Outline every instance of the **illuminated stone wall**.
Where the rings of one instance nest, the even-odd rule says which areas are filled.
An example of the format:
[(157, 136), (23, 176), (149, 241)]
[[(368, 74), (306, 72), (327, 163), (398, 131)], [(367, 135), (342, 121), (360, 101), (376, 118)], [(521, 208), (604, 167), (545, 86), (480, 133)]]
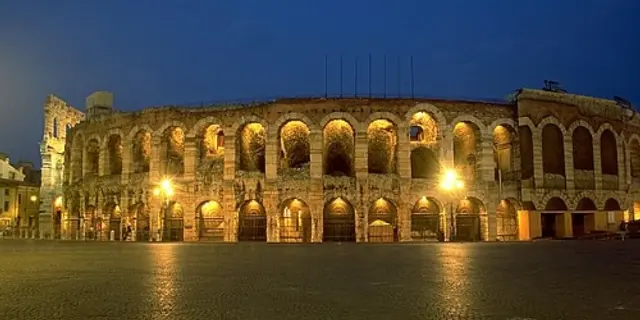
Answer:
[[(518, 238), (516, 212), (524, 210), (541, 210), (552, 195), (560, 197), (572, 211), (580, 197), (590, 197), (600, 211), (607, 199), (614, 199), (625, 209), (638, 195), (626, 191), (626, 183), (640, 183), (640, 123), (636, 116), (623, 128), (613, 112), (611, 118), (578, 116), (585, 112), (604, 112), (597, 108), (619, 108), (609, 102), (579, 96), (572, 99), (541, 91), (523, 90), (514, 103), (501, 104), (471, 101), (356, 99), (284, 99), (269, 103), (244, 106), (216, 106), (193, 109), (164, 107), (101, 115), (81, 123), (74, 130), (78, 138), (69, 144), (67, 195), (80, 198), (80, 213), (91, 207), (91, 216), (107, 221), (111, 213), (104, 211), (106, 202), (116, 203), (124, 217), (141, 216), (138, 222), (159, 225), (163, 199), (154, 196), (152, 190), (164, 179), (170, 179), (175, 191), (171, 198), (180, 204), (184, 221), (184, 241), (199, 240), (203, 227), (202, 204), (213, 200), (219, 207), (215, 213), (204, 216), (223, 216), (224, 241), (236, 241), (249, 204), (258, 220), (263, 218), (268, 242), (323, 241), (326, 224), (336, 222), (344, 208), (352, 208), (356, 241), (414, 240), (418, 237), (448, 236), (465, 228), (468, 234), (481, 240), (512, 240)], [(583, 125), (593, 140), (593, 169), (584, 163), (588, 156), (575, 159), (581, 165), (574, 169), (572, 132)], [(465, 188), (447, 193), (438, 186), (444, 170), (455, 168)], [(413, 228), (420, 223), (440, 229), (443, 235)], [(98, 145), (97, 175), (90, 175), (96, 164), (94, 145)], [(544, 126), (553, 126), (554, 134), (542, 136)], [(616, 142), (603, 148), (599, 141), (611, 139)], [(90, 228), (94, 219), (86, 217), (84, 228)], [(344, 202), (343, 206), (328, 205), (337, 199)], [(542, 147), (545, 139), (554, 139), (548, 147)], [(522, 175), (527, 169), (532, 173), (526, 177)]]

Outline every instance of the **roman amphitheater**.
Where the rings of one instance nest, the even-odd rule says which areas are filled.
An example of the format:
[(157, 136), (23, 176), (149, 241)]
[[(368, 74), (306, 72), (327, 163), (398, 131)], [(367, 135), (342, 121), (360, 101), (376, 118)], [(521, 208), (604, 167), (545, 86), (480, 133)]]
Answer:
[(100, 91), (88, 96), (84, 113), (51, 94), (45, 103), (45, 130), (41, 148), (43, 167), (41, 230), (42, 237), (87, 240), (174, 241), (212, 241), (320, 242), (497, 241), (526, 240), (541, 237), (573, 237), (595, 230), (616, 230), (622, 219), (634, 219), (634, 209), (640, 198), (640, 116), (618, 101), (540, 90), (520, 89), (508, 103), (429, 99), (280, 99), (259, 104), (211, 106), (188, 108), (170, 106), (149, 108), (134, 112), (116, 112), (112, 93)]

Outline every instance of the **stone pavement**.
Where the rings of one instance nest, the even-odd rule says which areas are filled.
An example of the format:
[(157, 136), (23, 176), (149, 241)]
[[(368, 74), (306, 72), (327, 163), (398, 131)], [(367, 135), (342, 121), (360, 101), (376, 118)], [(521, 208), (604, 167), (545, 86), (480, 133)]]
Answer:
[(501, 243), (399, 245), (343, 244), (285, 245), (249, 244), (175, 244), (72, 242), (2, 240), (0, 244), (0, 320), (10, 320), (181, 319), (467, 319), (635, 319), (640, 319), (640, 241)]

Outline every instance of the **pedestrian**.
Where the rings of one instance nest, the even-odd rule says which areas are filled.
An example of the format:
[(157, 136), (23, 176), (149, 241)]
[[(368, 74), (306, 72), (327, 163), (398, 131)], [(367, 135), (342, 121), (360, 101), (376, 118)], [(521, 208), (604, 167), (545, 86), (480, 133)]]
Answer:
[(620, 225), (619, 226), (619, 232), (621, 236), (621, 240), (624, 241), (625, 239), (626, 234), (627, 230), (627, 225), (625, 221), (621, 221)]

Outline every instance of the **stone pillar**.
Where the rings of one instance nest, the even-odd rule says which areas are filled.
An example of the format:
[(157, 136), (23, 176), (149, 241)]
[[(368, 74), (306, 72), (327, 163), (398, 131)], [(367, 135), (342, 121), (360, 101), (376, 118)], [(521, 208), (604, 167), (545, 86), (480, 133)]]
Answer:
[(449, 206), (448, 202), (444, 204), (444, 208), (442, 208), (442, 212), (440, 214), (440, 225), (442, 232), (443, 230), (444, 237), (444, 241), (448, 242), (449, 241), (450, 241), (452, 231), (453, 231), (451, 227), (451, 214), (449, 211)]
[(482, 138), (480, 156), (480, 163), (479, 167), (480, 173), (475, 176), (478, 177), (482, 180), (486, 182), (491, 182), (495, 181), (495, 168), (493, 138), (491, 134), (483, 134)]
[(311, 179), (322, 179), (323, 175), (323, 138), (321, 130), (311, 130), (309, 138), (310, 140), (310, 175)]
[(483, 237), (483, 240), (488, 241), (497, 241), (497, 222), (496, 209), (497, 211), (496, 201), (490, 201), (485, 205), (487, 210), (486, 214), (487, 222), (486, 224), (487, 230)]
[[(222, 203), (225, 219), (225, 242), (238, 242), (238, 233), (237, 235), (238, 227), (238, 214), (237, 214), (235, 197), (233, 189), (233, 181), (224, 181), (224, 189)], [(226, 161), (226, 152), (225, 154), (225, 163)]]
[(278, 153), (279, 147), (277, 134), (277, 130), (268, 130), (265, 146), (265, 177), (266, 181), (272, 181), (277, 180), (278, 174)]
[(161, 178), (163, 169), (161, 155), (161, 149), (160, 142), (162, 140), (158, 137), (153, 137), (152, 142), (151, 157), (149, 167), (149, 183), (153, 184), (157, 183)]
[(405, 179), (411, 179), (411, 146), (409, 138), (409, 126), (403, 123), (403, 124), (398, 125), (398, 129), (397, 160), (397, 172), (400, 178)]
[[(224, 166), (224, 170), (223, 177), (224, 180), (235, 180), (236, 158), (237, 158), (236, 151), (236, 137), (234, 132), (230, 134), (225, 136)], [(233, 130), (229, 129), (224, 132), (230, 132)]]
[(196, 144), (196, 139), (193, 137), (186, 137), (185, 141), (184, 158), (184, 178), (188, 181), (195, 181), (196, 175), (196, 168), (198, 160), (198, 152)]
[(603, 186), (602, 168), (601, 155), (601, 151), (599, 135), (597, 140), (594, 136), (593, 143), (593, 150), (594, 156), (593, 154), (594, 164), (594, 170), (595, 190), (602, 190)]
[(308, 204), (311, 212), (312, 222), (312, 229), (311, 242), (317, 243), (321, 243), (323, 240), (323, 220), (324, 202), (323, 185), (321, 179), (313, 179), (310, 181), (309, 196), (309, 202)]
[(440, 144), (441, 148), (440, 155), (439, 154), (440, 159), (440, 163), (442, 167), (449, 168), (454, 168), (454, 162), (453, 133), (453, 129), (451, 125), (447, 124), (443, 129), (442, 143)]
[(575, 190), (574, 181), (574, 176), (575, 170), (574, 172), (573, 153), (573, 147), (572, 136), (569, 134), (564, 134), (564, 147), (565, 181), (565, 185), (567, 190)]
[[(109, 160), (109, 156), (108, 147), (107, 143), (101, 143), (100, 145), (98, 165), (98, 170), (97, 174), (98, 176), (102, 176), (109, 175), (111, 170), (107, 167), (110, 165)], [(108, 140), (108, 136), (104, 138)]]
[(532, 132), (533, 156), (534, 182), (534, 188), (541, 188), (544, 184), (543, 158), (542, 151), (542, 138), (540, 130), (537, 128), (531, 128)]
[(617, 156), (618, 178), (618, 190), (626, 190), (627, 182), (627, 177), (625, 169), (626, 168), (625, 163), (624, 143), (622, 140), (622, 137), (618, 137), (620, 142), (615, 143), (617, 144), (616, 152), (617, 150)]
[(398, 207), (398, 237), (400, 242), (408, 242), (412, 241), (411, 232), (411, 206), (407, 206), (406, 204), (401, 201)]
[(264, 196), (263, 205), (265, 209), (266, 213), (267, 219), (266, 233), (267, 237), (266, 241), (269, 243), (275, 243), (279, 242), (279, 232), (278, 223), (279, 217), (277, 205), (277, 191), (272, 188), (274, 187), (267, 185), (264, 191)]
[(559, 237), (572, 237), (573, 235), (572, 224), (572, 213), (570, 212), (563, 212), (563, 213), (556, 215), (556, 229)]
[(356, 232), (356, 242), (368, 242), (369, 230), (368, 226), (369, 222), (368, 220), (369, 216), (368, 212), (369, 210), (369, 206), (365, 204), (361, 204), (363, 205), (358, 206), (356, 210), (355, 224)]
[(183, 214), (183, 219), (184, 223), (183, 232), (184, 241), (194, 241), (198, 240), (196, 224), (197, 224), (197, 208), (198, 204), (193, 202), (193, 198), (184, 194), (183, 199), (190, 199), (190, 201), (184, 203), (183, 206), (184, 210)]
[(356, 133), (354, 150), (355, 150), (354, 164), (356, 176), (357, 180), (362, 180), (368, 178), (368, 147), (367, 132), (359, 130)]

